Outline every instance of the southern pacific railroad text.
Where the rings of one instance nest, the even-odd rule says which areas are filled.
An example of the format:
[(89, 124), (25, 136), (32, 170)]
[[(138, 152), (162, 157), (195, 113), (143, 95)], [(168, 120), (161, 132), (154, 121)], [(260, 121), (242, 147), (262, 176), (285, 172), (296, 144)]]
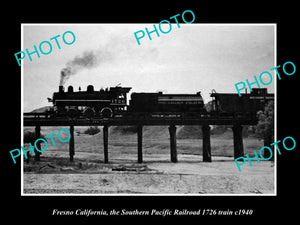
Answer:
[[(39, 138), (35, 140), (34, 145), (34, 149), (30, 142), (29, 145), (29, 149), (25, 150), (23, 146), (21, 146), (22, 151), (26, 159), (27, 159), (27, 152), (31, 151), (34, 156), (35, 154), (34, 150), (35, 147), (35, 150), (39, 152), (43, 152), (47, 150), (48, 146), (48, 144), (46, 140), (42, 138)], [(60, 141), (64, 143), (67, 142), (71, 139), (71, 135), (70, 131), (66, 128), (63, 128), (58, 131), (57, 136)], [(10, 151), (11, 156), (14, 162), (15, 165), (16, 163), (15, 158), (19, 157), (21, 154), (21, 153), (20, 149), (14, 149)], [(66, 131), (68, 134), (68, 139), (64, 140), (62, 139), (60, 135), (62, 131)], [(51, 140), (54, 147), (56, 146), (56, 144), (53, 138), (53, 135), (55, 135), (55, 132), (52, 133), (48, 135), (44, 138), (50, 137)], [(39, 147), (37, 145), (40, 141), (44, 143), (45, 146), (43, 150), (37, 148)], [(14, 154), (14, 152), (17, 152), (17, 154)]]
[(52, 216), (83, 216), (87, 217), (92, 216), (159, 216), (163, 217), (174, 216), (251, 216), (255, 212), (251, 209), (238, 209), (234, 210), (228, 209), (207, 209), (196, 209), (192, 210), (184, 209), (173, 209), (175, 210), (167, 209), (157, 209), (145, 210), (133, 209), (129, 210), (125, 209), (112, 209), (109, 211), (103, 209), (99, 210), (87, 209), (66, 210), (52, 209)]

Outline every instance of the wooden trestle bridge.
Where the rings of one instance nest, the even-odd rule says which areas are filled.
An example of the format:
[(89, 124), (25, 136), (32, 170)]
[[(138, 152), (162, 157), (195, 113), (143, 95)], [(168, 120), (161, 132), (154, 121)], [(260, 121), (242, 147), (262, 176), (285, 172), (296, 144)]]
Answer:
[[(251, 118), (244, 116), (226, 116), (206, 115), (202, 115), (198, 117), (184, 117), (179, 115), (175, 116), (164, 115), (162, 114), (153, 115), (150, 117), (139, 117), (123, 116), (105, 119), (95, 118), (92, 119), (82, 118), (73, 119), (69, 118), (50, 117), (47, 113), (24, 113), (23, 124), (25, 126), (35, 126), (36, 137), (39, 138), (41, 134), (40, 135), (41, 126), (64, 126), (69, 129), (71, 136), (69, 143), (69, 151), (70, 161), (73, 161), (75, 152), (74, 133), (74, 126), (103, 126), (104, 162), (109, 163), (108, 148), (108, 130), (110, 126), (137, 126), (137, 163), (143, 163), (143, 126), (169, 126), (170, 142), (170, 150), (171, 162), (178, 162), (177, 156), (176, 125), (198, 125), (202, 127), (203, 143), (203, 162), (211, 162), (211, 154), (210, 125), (232, 125), (234, 149), (234, 158), (236, 158), (244, 156), (243, 139), (242, 133), (243, 125), (254, 125), (258, 122), (256, 118)], [(36, 154), (36, 160), (39, 160), (39, 154)]]

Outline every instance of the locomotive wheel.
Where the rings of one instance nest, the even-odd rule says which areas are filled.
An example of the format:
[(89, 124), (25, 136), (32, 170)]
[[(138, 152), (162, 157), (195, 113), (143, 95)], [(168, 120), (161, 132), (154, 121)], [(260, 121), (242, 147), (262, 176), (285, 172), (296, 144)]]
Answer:
[(113, 116), (113, 112), (111, 108), (107, 107), (103, 107), (105, 108), (102, 108), (101, 113), (102, 117), (107, 118), (111, 118)]
[(83, 113), (85, 117), (91, 118), (95, 116), (95, 112), (94, 109), (93, 109), (89, 107), (85, 109)]
[(67, 116), (72, 118), (76, 118), (79, 114), (77, 110), (75, 109), (69, 109), (67, 113)]

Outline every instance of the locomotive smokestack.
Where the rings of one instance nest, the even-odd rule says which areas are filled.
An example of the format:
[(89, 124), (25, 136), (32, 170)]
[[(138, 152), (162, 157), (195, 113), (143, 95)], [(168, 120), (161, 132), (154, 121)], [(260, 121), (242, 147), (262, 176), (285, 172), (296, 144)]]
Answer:
[(59, 87), (59, 92), (61, 92), (59, 93), (64, 92), (64, 88), (61, 84)]

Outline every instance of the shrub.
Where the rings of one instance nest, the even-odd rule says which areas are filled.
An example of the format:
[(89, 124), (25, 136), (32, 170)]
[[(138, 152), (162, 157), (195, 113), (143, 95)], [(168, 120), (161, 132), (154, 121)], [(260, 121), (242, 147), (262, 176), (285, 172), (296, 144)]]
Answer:
[(265, 107), (264, 111), (260, 111), (257, 113), (259, 121), (256, 127), (256, 134), (258, 138), (264, 139), (265, 143), (265, 145), (268, 145), (274, 141), (274, 102), (272, 101), (270, 101)]
[(89, 127), (86, 131), (85, 129), (84, 134), (94, 135), (100, 132), (100, 129), (96, 126), (92, 127)]
[(117, 126), (113, 127), (113, 132), (116, 132), (122, 134), (132, 134), (137, 133), (137, 126)]
[[(33, 144), (37, 138), (35, 134), (35, 132), (31, 131), (24, 131), (23, 137), (24, 139), (24, 143), (29, 143)], [(41, 134), (40, 133), (40, 138), (46, 139), (45, 138), (45, 136)]]

